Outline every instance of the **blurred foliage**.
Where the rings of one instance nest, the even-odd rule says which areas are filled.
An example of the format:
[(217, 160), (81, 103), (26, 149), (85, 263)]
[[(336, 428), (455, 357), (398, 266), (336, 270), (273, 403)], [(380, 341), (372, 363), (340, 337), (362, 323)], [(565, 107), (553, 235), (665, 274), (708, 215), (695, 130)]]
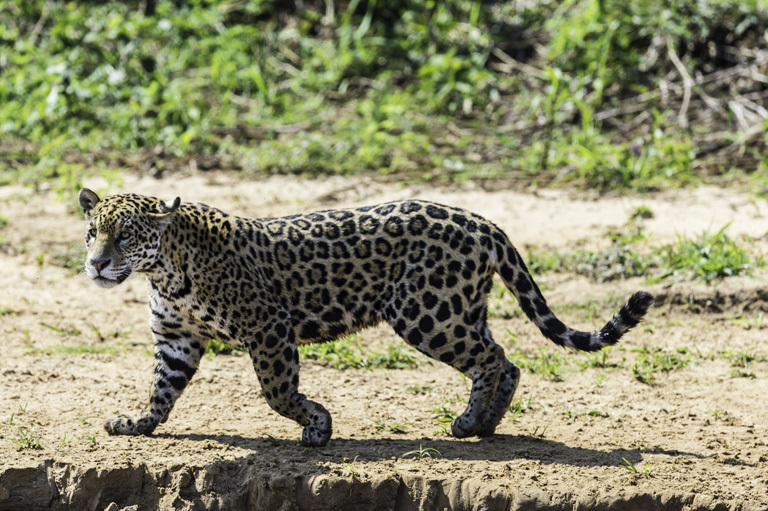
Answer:
[[(695, 70), (707, 72), (734, 64), (709, 46), (761, 39), (768, 25), (764, 0), (699, 0), (695, 2), (588, 0), (502, 2), (473, 0), (305, 1), (302, 8), (281, 0), (231, 0), (63, 2), (48, 0), (5, 0), (0, 7), (0, 183), (53, 181), (62, 195), (71, 194), (83, 174), (130, 166), (151, 168), (156, 172), (193, 162), (197, 167), (237, 169), (247, 173), (349, 173), (369, 171), (418, 174), (426, 178), (511, 177), (544, 182), (571, 180), (588, 187), (647, 189), (694, 179), (700, 166), (689, 133), (669, 127), (676, 110), (654, 102), (647, 130), (629, 133), (596, 119), (595, 113), (626, 97), (652, 90), (672, 67), (658, 49), (671, 43)], [(525, 71), (505, 69), (510, 58)]]
[[(649, 236), (645, 234), (641, 224), (632, 221), (622, 228), (608, 230), (605, 236), (611, 244), (599, 249), (591, 248), (595, 240), (585, 240), (575, 243), (565, 251), (554, 250), (549, 247), (527, 247), (527, 265), (534, 275), (549, 272), (572, 272), (586, 276), (597, 282), (601, 282), (647, 275), (649, 283), (657, 283), (669, 279), (676, 281), (695, 280), (710, 283), (729, 277), (744, 275), (750, 276), (755, 270), (767, 266), (762, 254), (755, 254), (754, 240), (745, 237), (733, 238), (727, 234), (728, 223), (715, 233), (705, 231), (693, 238), (679, 234), (675, 242), (651, 249), (646, 242)], [(639, 211), (648, 211), (646, 207)]]
[(696, 239), (679, 236), (675, 243), (667, 244), (658, 249), (658, 255), (664, 272), (652, 281), (659, 281), (665, 278), (671, 278), (677, 281), (682, 280), (700, 280), (708, 283), (728, 277), (742, 275), (750, 275), (752, 271), (765, 266), (765, 259), (759, 254), (755, 256), (752, 250), (742, 242), (727, 235), (728, 223), (716, 232), (712, 233), (705, 231)]

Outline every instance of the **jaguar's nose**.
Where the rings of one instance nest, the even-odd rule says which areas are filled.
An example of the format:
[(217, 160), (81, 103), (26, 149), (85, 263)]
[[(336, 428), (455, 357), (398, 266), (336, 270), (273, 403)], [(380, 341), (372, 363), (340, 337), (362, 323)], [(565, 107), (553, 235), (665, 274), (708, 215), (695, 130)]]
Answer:
[(98, 271), (96, 272), (101, 272), (104, 268), (108, 266), (111, 261), (111, 258), (94, 258), (90, 260), (90, 264)]

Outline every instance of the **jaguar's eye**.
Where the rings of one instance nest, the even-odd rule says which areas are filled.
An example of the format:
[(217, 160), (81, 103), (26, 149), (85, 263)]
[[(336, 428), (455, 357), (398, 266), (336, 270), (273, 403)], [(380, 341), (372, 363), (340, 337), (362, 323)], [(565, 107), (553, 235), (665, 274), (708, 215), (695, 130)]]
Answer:
[(118, 233), (116, 237), (118, 241), (124, 241), (130, 238), (131, 234), (126, 231), (122, 231)]
[(90, 228), (88, 231), (88, 237), (91, 238), (95, 238), (97, 234), (97, 229), (95, 228)]

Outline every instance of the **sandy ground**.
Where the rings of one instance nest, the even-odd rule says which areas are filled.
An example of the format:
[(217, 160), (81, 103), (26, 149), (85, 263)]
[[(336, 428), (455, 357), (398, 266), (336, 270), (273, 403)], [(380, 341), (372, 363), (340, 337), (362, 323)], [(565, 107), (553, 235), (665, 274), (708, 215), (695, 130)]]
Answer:
[[(0, 510), (33, 509), (404, 509), (411, 510), (469, 509), (768, 510), (768, 369), (766, 272), (713, 284), (648, 284), (641, 278), (598, 284), (578, 275), (552, 273), (537, 277), (552, 307), (569, 325), (587, 330), (601, 325), (633, 290), (646, 289), (658, 297), (644, 324), (630, 333), (598, 363), (586, 355), (565, 353), (545, 340), (506, 297), (494, 304), (491, 328), (508, 353), (565, 355), (559, 380), (525, 370), (518, 392), (521, 413), (509, 413), (492, 439), (456, 440), (443, 433), (435, 408), (461, 412), (469, 391), (469, 383), (447, 366), (421, 358), (415, 369), (337, 369), (310, 359), (302, 362), (302, 391), (327, 407), (334, 417), (334, 437), (326, 449), (306, 449), (299, 446), (300, 429), (268, 408), (247, 357), (232, 355), (208, 356), (166, 423), (151, 438), (108, 437), (102, 421), (119, 413), (136, 413), (147, 400), (152, 364), (144, 280), (136, 275), (119, 287), (104, 291), (56, 263), (67, 250), (77, 255), (85, 227), (74, 206), (56, 200), (53, 192), (3, 186), (0, 190), (0, 214), (9, 221), (0, 233), (0, 333), (4, 341), (0, 363)], [(768, 203), (738, 192), (705, 187), (640, 197), (600, 197), (565, 191), (492, 191), (470, 184), (443, 189), (427, 185), (403, 185), (364, 178), (315, 180), (277, 177), (243, 183), (219, 173), (157, 180), (127, 175), (118, 190), (207, 203), (246, 216), (273, 216), (330, 207), (369, 204), (413, 196), (471, 209), (498, 223), (518, 246), (563, 248), (577, 240), (599, 243), (607, 227), (624, 225), (637, 205), (646, 204), (656, 216), (644, 222), (654, 244), (732, 223), (729, 233), (765, 239)], [(631, 370), (644, 350), (657, 348), (688, 362), (682, 368), (656, 374), (652, 386), (638, 381)], [(360, 341), (366, 350), (381, 351), (398, 340), (389, 329), (365, 330)], [(19, 447), (23, 433), (40, 443), (38, 449)], [(106, 192), (106, 182), (94, 179), (85, 185)]]

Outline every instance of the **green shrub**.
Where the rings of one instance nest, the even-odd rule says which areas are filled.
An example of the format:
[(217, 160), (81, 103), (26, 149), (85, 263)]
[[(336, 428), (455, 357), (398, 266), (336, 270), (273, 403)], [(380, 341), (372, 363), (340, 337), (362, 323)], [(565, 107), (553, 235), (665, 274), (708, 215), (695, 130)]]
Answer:
[(707, 283), (727, 277), (748, 274), (754, 268), (764, 266), (764, 261), (761, 255), (753, 260), (747, 248), (727, 235), (726, 231), (730, 223), (726, 225), (713, 234), (705, 230), (696, 240), (679, 235), (675, 243), (665, 245), (658, 250), (658, 256), (664, 273), (654, 280), (659, 280), (671, 277), (676, 280), (690, 280), (699, 279)]
[[(0, 70), (4, 76), (0, 84), (0, 183), (54, 181), (61, 196), (69, 198), (85, 176), (124, 166), (181, 166), (203, 154), (218, 167), (254, 173), (346, 174), (363, 172), (426, 173), (425, 179), (521, 177), (546, 184), (558, 179), (601, 190), (628, 188), (641, 191), (688, 182), (702, 172), (694, 133), (677, 134), (668, 126), (679, 107), (647, 98), (647, 119), (628, 133), (602, 121), (598, 113), (635, 95), (654, 90), (673, 68), (665, 53), (666, 45), (676, 48), (692, 71), (709, 72), (725, 65), (706, 49), (727, 33), (729, 47), (741, 42), (760, 41), (768, 23), (764, 2), (727, 0), (676, 2), (598, 0), (524, 3), (471, 0), (304, 2), (301, 9), (280, 0), (193, 0), (186, 2), (51, 2), (47, 0), (10, 0), (0, 3)], [(503, 52), (511, 56), (525, 71), (499, 71)], [(755, 160), (763, 155), (758, 146), (746, 154)], [(724, 119), (726, 130), (734, 120)]]

